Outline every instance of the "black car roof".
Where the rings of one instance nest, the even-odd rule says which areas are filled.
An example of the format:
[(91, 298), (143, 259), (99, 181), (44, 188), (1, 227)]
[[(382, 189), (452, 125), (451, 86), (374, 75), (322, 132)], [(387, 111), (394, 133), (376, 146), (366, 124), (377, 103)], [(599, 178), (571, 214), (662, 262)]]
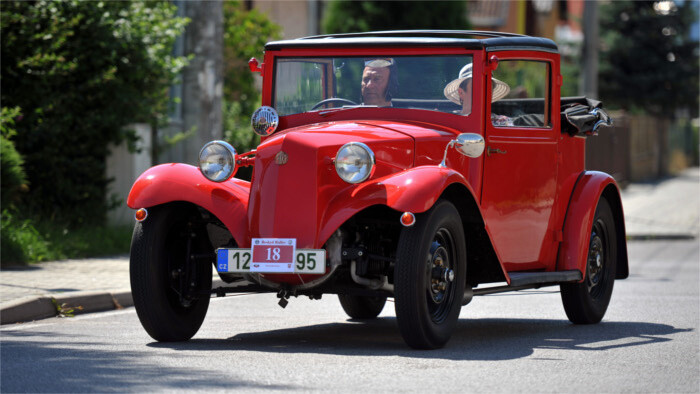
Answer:
[(506, 50), (534, 50), (559, 53), (556, 43), (549, 39), (509, 33), (480, 31), (446, 30), (395, 30), (393, 31), (378, 31), (358, 33), (333, 34), (312, 36), (289, 40), (269, 42), (265, 46), (265, 50), (277, 50), (285, 48), (313, 48), (375, 46), (399, 47), (426, 46), (452, 46), (470, 49), (483, 49), (487, 51)]

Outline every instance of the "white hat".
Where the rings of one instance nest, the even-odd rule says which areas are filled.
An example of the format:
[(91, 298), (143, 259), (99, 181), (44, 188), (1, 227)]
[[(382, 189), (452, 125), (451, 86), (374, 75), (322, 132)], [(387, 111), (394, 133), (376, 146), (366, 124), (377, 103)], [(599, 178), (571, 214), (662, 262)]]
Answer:
[[(461, 105), (459, 96), (457, 90), (463, 81), (472, 78), (472, 63), (469, 63), (460, 70), (458, 78), (448, 83), (444, 89), (444, 94), (446, 98), (455, 103)], [(492, 95), (492, 103), (508, 95), (510, 88), (506, 83), (492, 77), (492, 84), (493, 88)]]

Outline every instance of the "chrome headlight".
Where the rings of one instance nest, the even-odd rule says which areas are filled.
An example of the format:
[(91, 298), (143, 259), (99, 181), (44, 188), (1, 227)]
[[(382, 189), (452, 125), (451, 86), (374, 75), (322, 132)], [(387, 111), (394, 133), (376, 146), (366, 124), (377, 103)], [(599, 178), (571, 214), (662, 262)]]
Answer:
[(342, 146), (337, 153), (335, 160), (335, 167), (338, 174), (344, 181), (353, 184), (362, 182), (370, 176), (375, 163), (375, 156), (371, 149), (365, 144), (358, 142), (351, 142)]
[(262, 106), (255, 111), (251, 117), (251, 124), (255, 133), (263, 137), (268, 136), (276, 130), (279, 124), (279, 118), (278, 114), (274, 108), (267, 106)]
[(208, 179), (215, 182), (222, 182), (231, 178), (235, 173), (237, 169), (236, 162), (236, 150), (228, 143), (224, 141), (212, 141), (204, 145), (199, 155), (199, 168), (203, 175)]

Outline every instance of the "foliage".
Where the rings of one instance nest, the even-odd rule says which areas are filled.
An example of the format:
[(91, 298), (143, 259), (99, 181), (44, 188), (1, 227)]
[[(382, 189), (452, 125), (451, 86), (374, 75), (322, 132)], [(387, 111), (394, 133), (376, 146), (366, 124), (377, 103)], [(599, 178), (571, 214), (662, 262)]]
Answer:
[(253, 132), (250, 123), (250, 118), (251, 114), (245, 114), (242, 110), (242, 106), (240, 101), (223, 101), (223, 114), (224, 112), (223, 122), (225, 131), (224, 136), (225, 140), (232, 142), (239, 153), (245, 152), (255, 148), (260, 140), (259, 136)]
[(21, 264), (53, 260), (115, 255), (128, 253), (130, 245), (132, 226), (110, 227), (85, 227), (78, 229), (71, 229), (38, 219), (20, 219), (17, 213), (5, 208), (2, 212), (0, 260), (3, 265)]
[(171, 52), (175, 39), (183, 30), (187, 20), (174, 17), (175, 7), (166, 2), (145, 2), (13, 1), (3, 3), (0, 17), (2, 105), (22, 107), (24, 119), (16, 124), (15, 145), (25, 160), (25, 168), (31, 187), (29, 198), (25, 199), (23, 212), (30, 212), (45, 219), (66, 222), (72, 225), (102, 222), (107, 208), (105, 162), (109, 143), (118, 143), (126, 139), (133, 147), (136, 137), (124, 128), (125, 124), (137, 122), (158, 123), (166, 115), (168, 102), (167, 89), (186, 62), (186, 58), (172, 57)]
[(254, 56), (261, 60), (265, 42), (281, 38), (281, 30), (279, 26), (270, 21), (266, 15), (254, 9), (246, 10), (243, 4), (239, 1), (228, 1), (223, 4), (224, 14), (224, 56), (225, 60), (224, 69), (225, 76), (224, 85), (223, 118), (225, 139), (231, 142), (238, 152), (243, 152), (253, 149), (257, 146), (259, 139), (252, 131), (250, 124), (250, 117), (254, 111), (260, 104), (260, 94), (256, 85), (255, 75), (249, 69), (248, 60)]
[(561, 87), (561, 97), (569, 97), (581, 95), (580, 88), (581, 64), (581, 51), (582, 43), (580, 42), (565, 40), (558, 40), (557, 43), (561, 57), (560, 68), (560, 72), (563, 79), (563, 83)]
[(2, 107), (0, 118), (0, 126), (1, 130), (0, 141), (0, 189), (1, 197), (0, 206), (5, 209), (18, 199), (20, 192), (24, 192), (28, 189), (26, 177), (23, 167), (23, 160), (10, 139), (16, 135), (14, 127), (15, 119), (21, 119), (20, 107), (10, 108)]
[(545, 62), (511, 60), (504, 60), (499, 62), (498, 68), (493, 73), (493, 77), (506, 83), (510, 88), (510, 97), (535, 98), (544, 98), (547, 85), (547, 66)]
[(406, 2), (392, 1), (366, 1), (340, 0), (328, 3), (323, 22), (323, 28), (325, 32), (331, 34), (335, 33), (358, 32), (377, 30), (412, 29), (450, 29), (467, 30), (471, 27), (467, 17), (466, 1), (410, 1)]
[(602, 40), (599, 89), (601, 97), (606, 104), (630, 110), (642, 111), (663, 117), (673, 117), (676, 108), (689, 108), (697, 117), (699, 88), (698, 73), (698, 42), (691, 38), (690, 30), (697, 18), (693, 2), (653, 1), (612, 1), (601, 6), (600, 15), (601, 36)]
[(83, 310), (83, 306), (72, 307), (65, 303), (59, 304), (57, 300), (52, 297), (51, 300), (57, 312), (57, 316), (62, 318), (65, 317), (74, 317), (75, 311), (78, 310)]
[(0, 261), (2, 265), (21, 264), (28, 262), (39, 261), (43, 261), (49, 259), (49, 246), (45, 240), (32, 224), (30, 220), (21, 220), (17, 218), (11, 213), (9, 209), (3, 209), (1, 216), (0, 246)]

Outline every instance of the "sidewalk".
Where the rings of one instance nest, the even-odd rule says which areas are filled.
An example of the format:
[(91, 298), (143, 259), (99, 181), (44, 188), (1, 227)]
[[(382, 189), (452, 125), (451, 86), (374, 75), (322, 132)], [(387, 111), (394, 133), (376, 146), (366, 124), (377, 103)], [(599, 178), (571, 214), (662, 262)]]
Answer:
[(700, 233), (700, 168), (695, 167), (686, 169), (676, 177), (666, 179), (652, 183), (632, 183), (622, 193), (623, 207), (628, 238), (637, 239), (648, 237), (669, 238), (699, 237)]
[[(59, 305), (65, 303), (71, 307), (83, 306), (81, 313), (108, 310), (132, 305), (128, 267), (128, 255), (118, 257), (48, 262), (22, 267), (2, 269), (0, 273), (0, 319), (2, 324), (33, 320), (57, 315), (53, 297)], [(700, 234), (700, 168), (689, 168), (678, 176), (652, 183), (631, 184), (622, 192), (623, 206), (625, 213), (627, 234), (630, 239), (656, 239), (697, 238)]]

